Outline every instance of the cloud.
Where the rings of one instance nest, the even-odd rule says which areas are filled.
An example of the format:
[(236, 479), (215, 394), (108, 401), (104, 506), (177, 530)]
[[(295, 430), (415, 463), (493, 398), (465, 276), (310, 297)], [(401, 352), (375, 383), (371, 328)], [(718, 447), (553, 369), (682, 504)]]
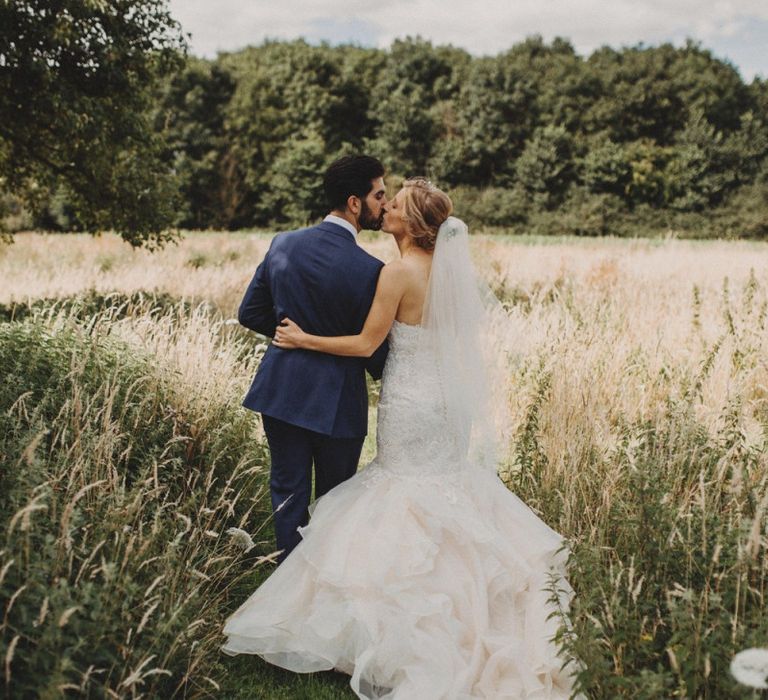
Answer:
[[(604, 0), (479, 0), (448, 6), (445, 0), (390, 0), (386, 3), (351, 3), (347, 0), (282, 0), (278, 2), (230, 0), (170, 0), (171, 12), (192, 35), (192, 52), (210, 57), (220, 50), (235, 50), (249, 44), (259, 44), (266, 38), (289, 39), (303, 37), (310, 41), (353, 42), (363, 45), (386, 47), (396, 38), (419, 35), (438, 44), (450, 43), (464, 48), (475, 54), (493, 54), (504, 50), (529, 35), (540, 34), (547, 40), (560, 36), (570, 39), (579, 52), (588, 53), (602, 45), (620, 46), (641, 43), (652, 44), (668, 41), (679, 43), (689, 36), (711, 49), (721, 45), (739, 46), (739, 38), (743, 36), (761, 47), (768, 45), (768, 2), (757, 0)], [(752, 70), (768, 72), (767, 55), (762, 65)]]

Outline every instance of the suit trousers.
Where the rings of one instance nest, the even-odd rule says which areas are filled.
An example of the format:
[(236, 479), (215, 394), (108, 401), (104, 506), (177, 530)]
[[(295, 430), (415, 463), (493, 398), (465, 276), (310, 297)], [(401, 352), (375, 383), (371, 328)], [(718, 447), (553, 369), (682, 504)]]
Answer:
[(315, 499), (320, 497), (355, 474), (365, 437), (349, 438), (336, 438), (309, 430), (262, 414), (262, 420), (271, 456), (270, 489), (277, 548), (283, 551), (278, 558), (278, 563), (282, 562), (302, 539), (296, 528), (307, 525), (309, 518), (308, 507), (310, 502), (313, 464), (315, 472)]

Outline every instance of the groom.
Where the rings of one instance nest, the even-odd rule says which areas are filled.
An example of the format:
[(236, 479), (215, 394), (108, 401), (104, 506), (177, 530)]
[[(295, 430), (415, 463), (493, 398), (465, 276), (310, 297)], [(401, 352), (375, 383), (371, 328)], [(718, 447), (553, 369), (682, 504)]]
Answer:
[[(282, 562), (301, 539), (297, 528), (307, 524), (314, 464), (316, 499), (355, 474), (367, 428), (368, 403), (365, 370), (379, 380), (388, 348), (386, 342), (369, 358), (343, 357), (302, 350), (285, 350), (269, 345), (243, 405), (261, 415), (271, 455), (270, 489), (278, 550), (282, 550), (277, 562)], [(379, 230), (383, 219), (385, 199), (382, 164), (372, 156), (359, 155), (342, 157), (330, 165), (323, 178), (324, 190), (331, 213), (316, 226), (277, 235), (249, 285), (239, 309), (239, 321), (243, 326), (273, 338), (279, 318), (290, 317), (309, 333), (331, 336), (359, 334), (368, 314), (383, 263), (357, 246), (356, 237), (361, 229)]]

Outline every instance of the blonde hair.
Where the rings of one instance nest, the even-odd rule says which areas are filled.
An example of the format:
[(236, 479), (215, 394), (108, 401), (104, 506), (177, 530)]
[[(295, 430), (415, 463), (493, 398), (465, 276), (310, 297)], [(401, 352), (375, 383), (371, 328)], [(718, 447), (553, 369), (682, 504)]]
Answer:
[(418, 177), (406, 180), (403, 184), (404, 193), (403, 218), (407, 223), (408, 233), (414, 240), (415, 244), (425, 250), (430, 251), (434, 249), (439, 227), (451, 214), (453, 210), (453, 205), (449, 196), (427, 179)]

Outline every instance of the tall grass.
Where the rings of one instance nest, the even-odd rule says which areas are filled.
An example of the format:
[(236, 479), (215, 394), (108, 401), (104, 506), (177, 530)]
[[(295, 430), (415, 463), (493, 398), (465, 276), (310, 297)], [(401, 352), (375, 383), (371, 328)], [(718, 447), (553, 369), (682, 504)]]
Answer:
[[(270, 236), (263, 234), (189, 234), (180, 245), (170, 245), (158, 252), (132, 248), (117, 236), (105, 235), (94, 238), (86, 234), (48, 234), (27, 233), (15, 235), (12, 245), (0, 245), (0, 303), (21, 302), (47, 297), (62, 298), (77, 295), (88, 289), (100, 293), (150, 291), (169, 294), (175, 298), (195, 302), (205, 301), (228, 314), (233, 314), (256, 267), (269, 246)], [(396, 253), (384, 238), (369, 244), (375, 252), (391, 257)]]
[[(266, 520), (263, 478), (264, 452), (252, 421), (232, 400), (227, 366), (221, 357), (192, 385), (193, 368), (169, 357), (159, 366), (154, 355), (115, 337), (121, 322), (140, 327), (153, 319), (165, 332), (165, 340), (194, 333), (201, 344), (206, 338), (201, 314), (184, 315), (184, 331), (170, 330), (180, 320), (169, 313), (116, 321), (109, 307), (83, 325), (65, 314), (38, 315), (21, 322), (0, 324), (0, 365), (4, 379), (0, 392), (0, 451), (4, 468), (0, 474), (0, 518), (4, 531), (0, 552), (0, 599), (4, 600), (0, 655), (4, 662), (3, 688), (7, 697), (57, 697), (79, 694), (110, 697), (194, 697), (215, 694), (218, 684), (210, 672), (218, 660), (219, 632), (232, 589), (248, 590), (253, 568), (272, 547), (268, 541), (245, 556), (224, 535), (228, 526), (251, 527)], [(223, 343), (246, 354), (242, 342), (229, 338)], [(149, 351), (153, 338), (144, 337)]]
[[(509, 284), (511, 275), (501, 275), (500, 296), (509, 299), (513, 331), (527, 341), (510, 388), (518, 416), (506, 473), (509, 486), (571, 540), (573, 555), (570, 579), (577, 591), (566, 645), (584, 664), (579, 682), (592, 698), (741, 698), (744, 694), (727, 672), (730, 659), (740, 648), (768, 645), (766, 533), (768, 529), (768, 460), (766, 438), (768, 422), (768, 332), (765, 327), (768, 292), (765, 254), (750, 258), (751, 268), (740, 268), (738, 259), (720, 259), (716, 270), (693, 268), (687, 280), (661, 277), (655, 270), (642, 279), (626, 280), (619, 264), (596, 261), (583, 277), (559, 273), (551, 286), (539, 285), (528, 298)], [(660, 268), (676, 265), (676, 261), (660, 260)], [(670, 292), (690, 284), (689, 294)]]
[[(33, 233), (0, 250), (0, 304), (22, 322), (1, 324), (3, 368), (15, 367), (3, 391), (3, 493), (17, 493), (1, 511), (8, 534), (0, 562), (3, 598), (12, 603), (0, 644), (12, 685), (56, 670), (59, 685), (85, 683), (85, 644), (107, 650), (86, 681), (125, 696), (150, 692), (203, 694), (236, 669), (244, 684), (233, 696), (339, 696), (344, 684), (279, 678), (278, 689), (253, 659), (214, 664), (219, 621), (269, 570), (228, 548), (220, 533), (232, 524), (253, 530), (263, 521), (264, 461), (258, 427), (238, 406), (259, 359), (258, 338), (226, 323), (268, 244), (268, 236), (195, 235), (154, 256), (130, 250), (113, 237), (39, 236)], [(768, 644), (765, 597), (768, 496), (765, 429), (768, 424), (768, 245), (757, 243), (479, 237), (472, 242), (477, 263), (508, 309), (510, 440), (502, 475), (508, 485), (569, 540), (573, 551), (571, 579), (577, 592), (565, 643), (585, 664), (580, 681), (590, 698), (745, 698), (726, 670), (731, 656), (740, 648)], [(385, 260), (396, 254), (391, 241), (375, 236), (362, 244)], [(175, 511), (190, 519), (188, 557), (169, 546), (188, 525)], [(141, 682), (124, 683), (154, 653), (141, 672), (160, 669)], [(174, 646), (180, 627), (205, 618)], [(170, 596), (166, 578), (144, 593), (161, 573), (172, 580), (177, 594)], [(100, 610), (98, 621), (82, 622), (85, 608)], [(85, 583), (98, 603), (81, 603)], [(90, 290), (79, 302), (53, 301)], [(266, 531), (257, 553), (270, 553)], [(57, 623), (69, 608), (77, 608), (60, 628)]]

